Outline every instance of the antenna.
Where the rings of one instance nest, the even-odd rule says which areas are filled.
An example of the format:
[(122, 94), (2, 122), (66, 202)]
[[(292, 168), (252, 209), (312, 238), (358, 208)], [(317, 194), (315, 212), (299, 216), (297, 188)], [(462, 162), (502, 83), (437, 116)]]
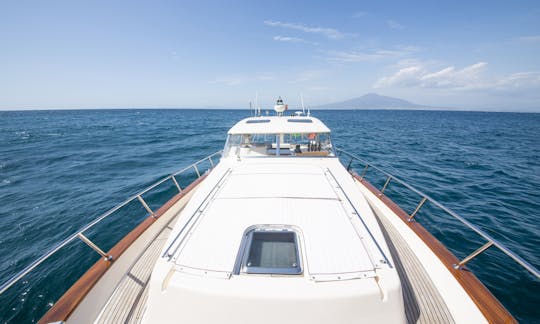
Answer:
[(255, 105), (255, 114), (256, 116), (260, 116), (260, 108), (258, 104), (258, 91), (256, 92)]
[[(301, 98), (303, 113), (305, 116), (305, 109), (303, 97), (302, 92), (301, 94)], [(311, 111), (309, 107), (308, 106), (307, 113), (308, 118), (311, 114)]]
[(303, 97), (302, 93), (300, 93), (301, 100), (302, 110), (303, 115), (305, 115), (305, 109)]
[(250, 100), (249, 104), (250, 108), (250, 114), (253, 115), (254, 111), (252, 106), (252, 102)]

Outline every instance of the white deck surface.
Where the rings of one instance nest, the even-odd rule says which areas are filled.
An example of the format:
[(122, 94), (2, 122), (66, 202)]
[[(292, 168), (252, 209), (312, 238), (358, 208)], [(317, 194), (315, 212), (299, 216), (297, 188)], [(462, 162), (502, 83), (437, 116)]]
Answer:
[[(446, 303), (445, 292), (440, 292), (430, 277), (428, 270), (423, 267), (422, 263), (402, 235), (383, 214), (378, 216), (384, 232), (386, 233), (392, 255), (402, 283), (407, 323), (455, 323), (454, 319)], [(131, 269), (117, 287), (95, 323), (110, 323), (114, 322), (139, 323), (146, 308), (148, 290), (147, 281), (154, 264), (158, 258), (158, 252), (170, 232), (168, 226), (154, 243), (150, 244), (146, 250), (141, 252), (141, 257), (135, 261)], [(173, 219), (172, 224), (177, 220)], [(370, 192), (366, 190), (366, 195)]]
[[(483, 322), (484, 318), (453, 277), (437, 263), (437, 257), (428, 251), (426, 246), (410, 235), (410, 231), (401, 225), (401, 221), (361, 184), (356, 183), (374, 209), (385, 235), (394, 264), (401, 280), (402, 292), (405, 307), (404, 312), (408, 323), (430, 323)], [(192, 290), (215, 291), (226, 295), (228, 300), (234, 300), (234, 304), (240, 304), (244, 307), (262, 307), (267, 312), (277, 300), (284, 302), (277, 313), (292, 312), (291, 321), (302, 322), (295, 314), (305, 306), (305, 292), (312, 297), (307, 300), (307, 306), (304, 310), (316, 314), (315, 320), (309, 322), (316, 323), (354, 322), (359, 317), (347, 318), (332, 316), (334, 312), (351, 312), (347, 305), (351, 305), (355, 309), (366, 307), (378, 307), (377, 303), (369, 306), (363, 301), (347, 300), (359, 290), (379, 289), (373, 280), (311, 281), (316, 284), (306, 285), (306, 281), (293, 278), (274, 278), (260, 282), (264, 277), (236, 276), (228, 280), (214, 276), (201, 277), (200, 272), (180, 274), (178, 266), (174, 266), (175, 274), (170, 279), (169, 285), (188, 287)], [(145, 250), (140, 251), (140, 256), (132, 265), (109, 299), (96, 322), (102, 323), (117, 322), (139, 323), (147, 309), (155, 307), (156, 297), (148, 301), (149, 287), (149, 277), (153, 265), (159, 257), (159, 250), (170, 233), (170, 229), (166, 228)], [(166, 300), (165, 304), (177, 310), (183, 322), (212, 322), (210, 318), (200, 313), (201, 309), (208, 309), (210, 314), (215, 311), (220, 314), (231, 312), (230, 304), (224, 303), (224, 307), (216, 307), (204, 293), (190, 296), (188, 300), (175, 299), (173, 292), (158, 286), (157, 294)], [(260, 316), (246, 309), (242, 319), (230, 318), (233, 323), (251, 322), (250, 318)], [(177, 322), (174, 318), (160, 317), (158, 313), (158, 317), (150, 317), (150, 323), (159, 317), (159, 322)], [(260, 197), (260, 192), (254, 190), (254, 202), (268, 199)], [(243, 171), (238, 171), (238, 176), (255, 170), (248, 165)], [(192, 307), (196, 309), (195, 317), (184, 316)], [(276, 318), (269, 314), (269, 321), (259, 320), (259, 322), (275, 322)], [(309, 174), (322, 177), (315, 167)], [(338, 202), (335, 198), (322, 201), (333, 204)], [(288, 202), (295, 206), (298, 199), (289, 199)], [(297, 306), (289, 310), (287, 302)], [(222, 192), (225, 193), (230, 187), (224, 186)], [(216, 200), (229, 201), (231, 198), (221, 198)], [(263, 299), (262, 304), (257, 304), (257, 299)], [(226, 322), (222, 317), (218, 322)], [(190, 216), (183, 212), (182, 216)], [(309, 263), (309, 268), (315, 266)]]
[(261, 224), (281, 224), (297, 227), (303, 237), (309, 273), (313, 276), (320, 275), (337, 275), (347, 273), (367, 272), (370, 277), (374, 276), (375, 265), (371, 261), (371, 255), (379, 252), (368, 250), (360, 238), (368, 239), (369, 235), (364, 227), (349, 218), (341, 200), (330, 183), (323, 167), (312, 165), (257, 163), (237, 166), (230, 174), (210, 205), (204, 211), (191, 234), (180, 248), (174, 258), (177, 265), (193, 273), (193, 269), (230, 273), (233, 269), (244, 232), (251, 226)]
[[(235, 157), (222, 160), (208, 176), (184, 210), (155, 266), (150, 283), (148, 302), (143, 323), (174, 322), (176, 309), (180, 307), (181, 319), (186, 322), (213, 323), (235, 315), (230, 322), (251, 322), (250, 318), (257, 318), (258, 323), (289, 323), (308, 322), (312, 323), (349, 322), (361, 318), (369, 322), (406, 322), (399, 278), (378, 223), (367, 202), (349, 174), (336, 158), (246, 158), (239, 160)], [(303, 272), (299, 275), (269, 275), (235, 274), (235, 266), (243, 237), (248, 229), (259, 225), (284, 225), (294, 229), (299, 234), (299, 250)]]

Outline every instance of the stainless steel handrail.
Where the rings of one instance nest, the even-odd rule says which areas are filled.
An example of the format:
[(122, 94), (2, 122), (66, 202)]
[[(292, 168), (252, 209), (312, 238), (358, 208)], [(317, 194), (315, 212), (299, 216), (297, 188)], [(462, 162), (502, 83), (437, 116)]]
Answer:
[(463, 259), (457, 264), (453, 265), (455, 269), (460, 269), (468, 262), (488, 249), (489, 247), (494, 246), (511, 258), (538, 279), (540, 279), (540, 273), (535, 267), (485, 232), (459, 215), (428, 195), (410, 185), (402, 180), (361, 158), (353, 154), (341, 149), (336, 149), (339, 155), (341, 152), (351, 158), (347, 168), (350, 172), (353, 159), (365, 164), (360, 178), (363, 179), (368, 169), (371, 168), (376, 170), (387, 176), (385, 183), (381, 191), (381, 195), (388, 186), (391, 180), (400, 184), (422, 197), (414, 212), (409, 215), (409, 221), (413, 221), (415, 216), (426, 201), (428, 201), (435, 206), (439, 208), (454, 218), (479, 235), (487, 241), (484, 245), (473, 252)]
[(153, 213), (141, 196), (168, 180), (173, 179), (173, 181), (180, 193), (182, 191), (176, 181), (175, 176), (185, 172), (193, 167), (198, 177), (202, 176), (196, 166), (208, 160), (213, 168), (214, 163), (212, 157), (222, 154), (221, 150), (207, 156), (188, 166), (175, 172), (168, 176), (158, 181), (109, 210), (98, 217), (91, 222), (84, 226), (76, 232), (59, 243), (47, 252), (31, 263), (0, 286), (0, 295), (3, 293), (43, 262), (69, 243), (78, 238), (87, 244), (98, 253), (103, 256), (105, 261), (111, 261), (113, 256), (106, 255), (101, 249), (85, 236), (84, 237), (83, 233), (131, 202), (135, 199), (138, 199), (148, 212), (153, 216)]

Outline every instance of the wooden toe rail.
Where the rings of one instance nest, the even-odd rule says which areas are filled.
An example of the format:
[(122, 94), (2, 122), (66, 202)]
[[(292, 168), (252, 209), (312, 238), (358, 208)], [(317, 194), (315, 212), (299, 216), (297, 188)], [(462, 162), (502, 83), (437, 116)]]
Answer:
[(376, 196), (400, 218), (434, 253), (451, 273), (464, 289), (485, 317), (491, 323), (518, 323), (501, 303), (491, 293), (480, 281), (474, 274), (466, 269), (457, 269), (453, 266), (458, 264), (459, 260), (438, 240), (421, 225), (415, 221), (409, 221), (410, 217), (404, 210), (370, 183), (356, 174), (352, 174), (354, 178), (361, 183)]
[(40, 324), (62, 321), (66, 321), (70, 315), (89, 292), (110, 267), (131, 245), (137, 238), (151, 226), (154, 222), (202, 181), (206, 178), (207, 174), (202, 175), (176, 195), (161, 207), (152, 215), (148, 217), (116, 244), (107, 254), (113, 257), (112, 261), (104, 261), (104, 259), (99, 260), (68, 290), (64, 294), (40, 320)]

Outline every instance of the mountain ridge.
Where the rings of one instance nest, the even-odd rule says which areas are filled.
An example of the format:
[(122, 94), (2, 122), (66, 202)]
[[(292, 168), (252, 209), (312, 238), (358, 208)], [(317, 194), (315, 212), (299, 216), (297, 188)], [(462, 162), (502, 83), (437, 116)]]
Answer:
[(313, 108), (322, 109), (428, 109), (430, 107), (413, 103), (409, 101), (398, 98), (380, 95), (375, 93), (368, 93), (362, 96), (342, 101), (320, 105)]

